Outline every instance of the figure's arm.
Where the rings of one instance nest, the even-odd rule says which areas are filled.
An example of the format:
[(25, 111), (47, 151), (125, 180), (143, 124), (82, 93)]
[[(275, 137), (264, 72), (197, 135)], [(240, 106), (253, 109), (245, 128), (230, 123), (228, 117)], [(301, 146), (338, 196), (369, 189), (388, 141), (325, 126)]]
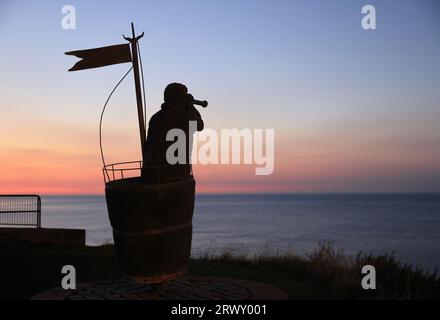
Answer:
[(186, 105), (186, 111), (188, 115), (188, 121), (196, 121), (197, 123), (197, 131), (202, 131), (204, 128), (204, 123), (198, 110), (195, 108), (194, 103), (195, 102), (194, 98), (191, 94), (187, 94)]
[(201, 115), (200, 114), (199, 110), (198, 110), (193, 106), (192, 106), (191, 110), (192, 116), (191, 114), (191, 118), (193, 121), (197, 121), (197, 131), (202, 131), (205, 126), (205, 123), (204, 123)]
[(195, 105), (191, 105), (188, 109), (189, 121), (197, 121), (197, 131), (202, 131), (204, 128), (204, 121), (203, 121), (199, 112), (194, 106)]

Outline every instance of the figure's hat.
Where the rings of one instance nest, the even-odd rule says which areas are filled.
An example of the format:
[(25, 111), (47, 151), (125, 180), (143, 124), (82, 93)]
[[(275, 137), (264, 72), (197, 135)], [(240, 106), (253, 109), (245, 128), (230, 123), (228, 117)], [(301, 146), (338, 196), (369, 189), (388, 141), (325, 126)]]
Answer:
[(168, 103), (173, 103), (184, 102), (186, 98), (188, 91), (187, 87), (185, 85), (178, 83), (172, 83), (166, 86), (164, 93), (164, 101)]

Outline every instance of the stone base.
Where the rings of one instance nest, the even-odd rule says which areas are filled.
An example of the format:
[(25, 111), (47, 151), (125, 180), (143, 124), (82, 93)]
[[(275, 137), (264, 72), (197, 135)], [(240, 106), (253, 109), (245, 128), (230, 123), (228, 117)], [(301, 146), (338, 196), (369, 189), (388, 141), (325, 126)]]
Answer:
[(275, 287), (265, 284), (251, 281), (235, 279), (208, 277), (190, 277), (188, 276), (160, 285), (139, 284), (129, 280), (123, 280), (107, 281), (88, 283), (82, 283), (78, 285), (76, 290), (64, 290), (61, 288), (56, 288), (42, 292), (34, 296), (31, 300), (285, 300), (288, 298), (286, 293)]
[(10, 244), (14, 245), (21, 244), (47, 244), (54, 245), (77, 246), (85, 246), (85, 230), (81, 229), (59, 229), (37, 228), (0, 228), (0, 243), (5, 244)]

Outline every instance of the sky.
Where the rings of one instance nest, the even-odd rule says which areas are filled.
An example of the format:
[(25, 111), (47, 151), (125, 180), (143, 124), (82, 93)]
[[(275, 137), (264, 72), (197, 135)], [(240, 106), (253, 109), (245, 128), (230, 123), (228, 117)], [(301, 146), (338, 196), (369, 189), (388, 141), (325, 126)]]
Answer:
[[(194, 168), (198, 192), (440, 192), (440, 23), (438, 19), (440, 4), (433, 0), (374, 1), (370, 0), (232, 1), (14, 1), (0, 0), (0, 193), (79, 194), (103, 194), (104, 188), (98, 140), (99, 115), (108, 94), (131, 65), (123, 64), (76, 72), (66, 72), (77, 60), (63, 52), (123, 43), (122, 34), (129, 35), (132, 20), (139, 32), (146, 31), (140, 44), (146, 83), (148, 118), (161, 108), (164, 87), (171, 82), (185, 83), (196, 98), (209, 100), (209, 107), (200, 111), (207, 127), (218, 130), (232, 128), (275, 129), (275, 171), (269, 176), (256, 176), (254, 165), (198, 165)], [(140, 152), (133, 78), (129, 76), (112, 97), (103, 122), (103, 141), (107, 163), (140, 160)], [(377, 29), (366, 31), (361, 28), (362, 7), (368, 3), (376, 7)], [(61, 27), (64, 5), (73, 5), (76, 10), (76, 30), (66, 30)]]

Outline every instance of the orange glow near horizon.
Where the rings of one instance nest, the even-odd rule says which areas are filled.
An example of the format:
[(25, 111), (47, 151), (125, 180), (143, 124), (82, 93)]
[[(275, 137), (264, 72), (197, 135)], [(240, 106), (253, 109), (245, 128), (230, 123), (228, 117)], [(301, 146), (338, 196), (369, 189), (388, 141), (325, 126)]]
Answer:
[[(194, 165), (198, 193), (243, 193), (324, 192), (341, 192), (384, 191), (394, 188), (399, 191), (405, 191), (405, 188), (397, 188), (399, 183), (408, 183), (415, 174), (428, 174), (436, 171), (438, 163), (431, 160), (437, 157), (436, 150), (421, 148), (417, 154), (407, 148), (385, 143), (352, 141), (348, 138), (344, 141), (332, 142), (331, 138), (293, 139), (286, 135), (277, 136), (275, 148), (275, 169), (273, 174), (268, 176), (255, 176), (255, 165)], [(58, 128), (70, 126), (54, 126), (60, 130), (58, 136), (53, 136), (53, 131), (41, 130), (39, 140), (35, 135), (26, 140), (7, 141), (15, 148), (2, 148), (0, 162), (0, 194), (34, 193), (48, 195), (71, 195), (104, 194), (104, 184), (99, 153), (96, 142), (96, 134), (83, 135), (67, 138), (69, 134)], [(134, 160), (139, 158), (136, 148), (136, 140), (129, 144), (122, 139), (108, 140), (107, 145), (116, 144), (111, 148), (112, 154), (118, 154), (119, 158), (109, 158), (110, 162)], [(29, 143), (33, 148), (26, 148), (25, 143)], [(293, 143), (296, 147), (289, 147)], [(28, 132), (33, 130), (27, 127)], [(68, 145), (63, 141), (69, 141)]]

